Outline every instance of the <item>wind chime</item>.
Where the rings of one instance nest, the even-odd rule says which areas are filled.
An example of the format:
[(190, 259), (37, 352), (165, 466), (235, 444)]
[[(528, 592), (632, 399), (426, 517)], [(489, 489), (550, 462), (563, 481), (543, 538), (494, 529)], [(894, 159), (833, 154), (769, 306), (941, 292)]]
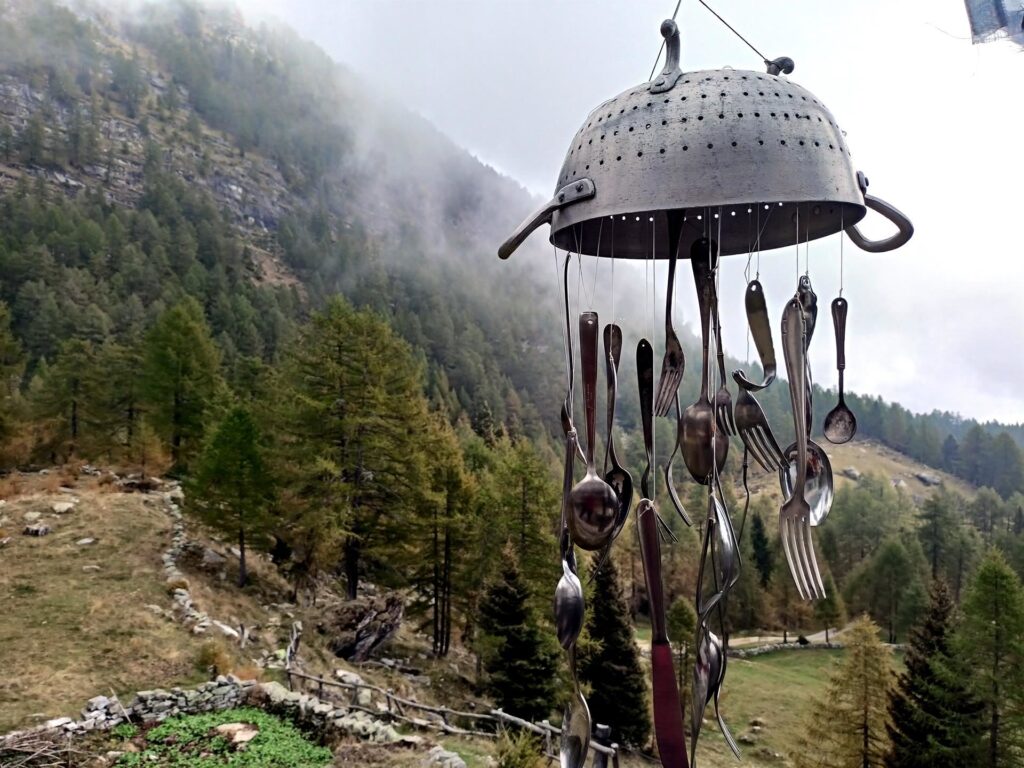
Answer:
[[(854, 169), (846, 142), (833, 116), (812, 93), (785, 78), (795, 67), (788, 57), (765, 61), (767, 73), (725, 69), (684, 72), (679, 68), (680, 37), (674, 20), (660, 25), (666, 51), (665, 67), (657, 76), (602, 103), (588, 115), (570, 145), (551, 200), (520, 225), (498, 252), (505, 259), (541, 224), (550, 223), (553, 246), (567, 252), (564, 279), (569, 388), (561, 412), (565, 451), (560, 543), (563, 574), (554, 593), (558, 639), (567, 652), (574, 688), (563, 720), (560, 755), (562, 768), (579, 768), (586, 760), (591, 730), (590, 713), (575, 677), (575, 644), (584, 620), (584, 594), (576, 571), (575, 547), (599, 552), (603, 561), (631, 511), (634, 481), (615, 455), (612, 432), (623, 332), (613, 323), (600, 328), (597, 312), (583, 312), (577, 319), (586, 432), (582, 445), (573, 421), (574, 362), (568, 292), (569, 259), (574, 254), (604, 258), (669, 259), (664, 352), (657, 387), (654, 378), (654, 349), (646, 338), (635, 347), (646, 465), (640, 483), (641, 498), (635, 510), (652, 624), (652, 681), (655, 736), (663, 766), (688, 766), (681, 702), (666, 627), (658, 517), (653, 498), (653, 416), (676, 416), (678, 450), (692, 479), (707, 487), (707, 514), (703, 531), (696, 598), (699, 623), (695, 640), (689, 757), (693, 764), (705, 708), (713, 699), (719, 728), (737, 758), (740, 752), (717, 708), (726, 666), (726, 646), (710, 624), (717, 617), (721, 634), (725, 602), (740, 570), (738, 539), (719, 484), (732, 435), (744, 445), (744, 472), (748, 454), (767, 471), (778, 471), (785, 498), (779, 513), (780, 536), (790, 573), (803, 600), (825, 597), (810, 530), (825, 519), (832, 502), (832, 472), (826, 453), (810, 438), (811, 378), (807, 352), (817, 319), (817, 298), (805, 274), (782, 314), (781, 340), (793, 414), (794, 442), (782, 450), (753, 394), (774, 381), (777, 365), (763, 287), (756, 278), (749, 281), (744, 298), (748, 324), (762, 366), (763, 380), (754, 382), (740, 369), (731, 374), (739, 392), (734, 403), (724, 365), (718, 305), (719, 257), (791, 246), (843, 232), (864, 251), (883, 252), (902, 246), (913, 234), (912, 224), (900, 211), (867, 193), (868, 179)], [(671, 321), (677, 259), (689, 259), (698, 299), (702, 344), (699, 398), (681, 409), (677, 391), (686, 369), (683, 350)], [(843, 400), (844, 343), (847, 302), (840, 295), (830, 305), (836, 334), (839, 402), (824, 421), (824, 435), (835, 444), (852, 439), (857, 422)], [(595, 468), (597, 381), (600, 336), (603, 340), (608, 396), (606, 455), (602, 475)], [(856, 227), (869, 207), (891, 221), (898, 232), (884, 240), (869, 240)], [(686, 523), (691, 523), (672, 486), (671, 457), (663, 469), (671, 500)], [(574, 470), (577, 457), (585, 461), (586, 473), (577, 483)]]

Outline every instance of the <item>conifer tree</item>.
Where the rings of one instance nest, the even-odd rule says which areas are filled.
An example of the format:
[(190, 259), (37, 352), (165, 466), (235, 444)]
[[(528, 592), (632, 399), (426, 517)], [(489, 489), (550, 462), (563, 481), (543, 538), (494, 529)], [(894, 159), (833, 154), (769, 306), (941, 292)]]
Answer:
[(6, 304), (0, 302), (0, 442), (7, 442), (13, 435), (18, 415), (22, 377), (24, 373), (24, 359), (21, 346), (11, 331), (10, 322), (10, 312)]
[(267, 512), (272, 490), (272, 482), (268, 474), (259, 444), (259, 433), (250, 413), (244, 407), (235, 406), (227, 414), (205, 446), (198, 458), (195, 472), (190, 484), (189, 500), (194, 502), (205, 522), (224, 532), (237, 537), (239, 552), (239, 587), (246, 586), (248, 579), (246, 563), (246, 544), (255, 535), (266, 533), (271, 522)]
[(220, 358), (199, 303), (189, 297), (162, 314), (145, 338), (143, 357), (143, 392), (148, 402), (151, 422), (170, 444), (172, 461), (176, 470), (183, 469), (188, 456), (199, 449), (207, 413), (214, 403), (221, 383), (219, 370)]
[(647, 690), (627, 606), (622, 594), (613, 560), (609, 559), (593, 577), (594, 588), (586, 624), (592, 643), (581, 659), (580, 670), (581, 679), (591, 684), (592, 690), (587, 700), (594, 722), (610, 726), (613, 740), (641, 748), (647, 740), (650, 732), (647, 699)]
[(757, 571), (762, 589), (768, 589), (771, 582), (774, 567), (772, 550), (765, 529), (764, 521), (760, 514), (754, 514), (751, 523), (751, 543), (753, 555), (753, 564)]
[(814, 618), (824, 627), (826, 643), (830, 642), (829, 632), (831, 627), (841, 627), (846, 619), (845, 604), (830, 572), (827, 572), (824, 577), (825, 597), (814, 603)]
[(980, 764), (989, 768), (1007, 768), (1020, 765), (1024, 731), (1021, 715), (1024, 704), (1024, 595), (1020, 581), (998, 550), (992, 549), (985, 556), (965, 597), (963, 604), (963, 619), (957, 635), (956, 650), (971, 671), (969, 689), (984, 706), (986, 727), (984, 756)]
[(885, 768), (955, 768), (978, 765), (983, 755), (983, 705), (970, 694), (967, 688), (966, 669), (952, 648), (954, 602), (945, 581), (937, 580), (931, 584), (929, 610), (923, 621), (911, 633), (905, 658), (906, 670), (899, 676), (896, 687), (890, 692), (889, 708), (892, 722), (889, 727), (891, 749), (885, 760)]
[(807, 724), (806, 735), (801, 741), (796, 759), (797, 768), (881, 768), (889, 748), (887, 704), (892, 675), (890, 650), (878, 639), (878, 626), (865, 616), (853, 623), (844, 635), (845, 653), (829, 680), (826, 693), (812, 710), (814, 714)]
[(480, 606), (481, 651), (486, 678), (485, 686), (499, 707), (511, 714), (533, 721), (542, 719), (549, 714), (554, 704), (557, 663), (557, 647), (549, 634), (541, 629), (529, 603), (529, 592), (520, 572), (514, 548), (509, 545), (503, 550), (500, 576), (487, 588)]

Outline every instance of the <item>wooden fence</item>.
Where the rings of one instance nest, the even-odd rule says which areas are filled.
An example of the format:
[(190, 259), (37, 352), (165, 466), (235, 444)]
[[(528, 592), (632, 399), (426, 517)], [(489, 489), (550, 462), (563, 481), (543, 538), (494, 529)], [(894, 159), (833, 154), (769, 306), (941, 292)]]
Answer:
[[(444, 706), (435, 707), (406, 699), (395, 694), (393, 689), (385, 689), (365, 682), (357, 683), (332, 680), (299, 672), (289, 663), (285, 670), (289, 689), (294, 690), (293, 680), (305, 681), (307, 688), (315, 687), (318, 698), (323, 700), (326, 692), (333, 688), (351, 692), (347, 707), (377, 716), (382, 716), (423, 729), (437, 730), (446, 734), (495, 738), (500, 725), (508, 725), (529, 731), (541, 737), (547, 757), (556, 758), (561, 730), (546, 721), (536, 724), (508, 714), (499, 709), (484, 713), (461, 712)], [(617, 744), (602, 745), (592, 739), (590, 744), (595, 766), (606, 766), (610, 762), (614, 768), (619, 766), (619, 748)], [(363, 688), (384, 697), (386, 712), (359, 705), (359, 692)], [(432, 715), (430, 719), (414, 716), (418, 711)], [(456, 725), (460, 721), (465, 727)]]

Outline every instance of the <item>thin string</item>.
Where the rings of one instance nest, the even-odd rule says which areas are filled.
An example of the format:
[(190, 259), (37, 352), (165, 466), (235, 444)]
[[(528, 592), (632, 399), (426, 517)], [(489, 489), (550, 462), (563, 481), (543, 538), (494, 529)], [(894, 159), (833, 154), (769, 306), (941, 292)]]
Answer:
[(760, 57), (765, 64), (770, 64), (771, 62), (743, 36), (727, 22), (703, 0), (698, 0), (699, 2), (740, 39), (753, 51)]
[[(651, 339), (655, 339), (656, 314), (657, 310), (656, 271), (657, 267), (656, 254), (656, 223), (653, 216), (650, 218), (651, 228), (651, 264), (652, 296), (656, 299), (651, 302)], [(656, 488), (658, 472), (656, 470), (657, 466), (656, 451), (657, 442), (656, 438), (657, 430), (657, 419), (652, 417), (652, 463), (651, 482), (652, 500), (657, 498)]]
[(795, 263), (797, 277), (799, 278), (799, 258), (800, 254), (799, 243), (799, 206), (797, 206), (795, 218), (796, 230), (795, 244), (796, 246), (796, 265)]
[(589, 308), (594, 309), (593, 303), (597, 294), (596, 286), (598, 279), (598, 274), (601, 260), (600, 255), (601, 251), (600, 247), (603, 228), (603, 217), (599, 222), (599, 230), (597, 242), (597, 248), (595, 256), (594, 277), (590, 299)]
[(809, 226), (805, 222), (805, 276), (809, 276), (809, 257), (810, 249)]
[(842, 297), (844, 285), (844, 249), (843, 251), (845, 229), (844, 226), (844, 211), (841, 207), (841, 227), (839, 235), (840, 237), (840, 281), (839, 296)]
[(612, 241), (611, 250), (611, 319), (612, 323), (617, 323), (617, 318), (615, 312), (615, 253), (614, 216), (611, 216), (611, 237)]
[[(665, 46), (665, 41), (663, 38), (655, 60), (655, 61), (648, 79), (649, 81), (653, 79), (654, 73), (656, 70)], [(675, 20), (681, 5), (681, 0), (678, 0), (674, 11), (671, 18), (674, 22)]]

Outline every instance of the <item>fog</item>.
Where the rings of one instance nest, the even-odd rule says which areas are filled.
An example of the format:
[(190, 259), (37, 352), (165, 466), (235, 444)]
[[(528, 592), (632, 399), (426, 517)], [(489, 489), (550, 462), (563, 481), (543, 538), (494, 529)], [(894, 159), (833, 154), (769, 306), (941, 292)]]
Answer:
[[(1024, 337), (1024, 266), (1019, 256), (1019, 217), (1024, 158), (1015, 140), (1024, 108), (1018, 95), (1024, 57), (1012, 42), (971, 46), (964, 5), (957, 0), (888, 3), (877, 0), (840, 4), (798, 0), (782, 5), (741, 0), (712, 5), (769, 57), (788, 55), (797, 62), (792, 78), (825, 101), (846, 132), (856, 165), (872, 179), (871, 191), (908, 213), (917, 228), (914, 239), (900, 251), (872, 256), (845, 241), (845, 296), (850, 302), (846, 382), (849, 389), (882, 395), (918, 411), (949, 410), (984, 419), (1024, 421), (1024, 396), (1015, 384), (1024, 378), (1024, 360), (1015, 349)], [(371, 88), (422, 114), (460, 145), (541, 196), (549, 196), (568, 141), (591, 107), (648, 77), (659, 45), (658, 25), (675, 4), (519, 0), (515, 2), (258, 0), (242, 4), (251, 19), (278, 17), (362, 75)], [(727, 65), (757, 70), (761, 61), (699, 4), (686, 2), (680, 10), (684, 70)], [(747, 344), (742, 306), (745, 258), (737, 255), (722, 262), (724, 345), (742, 358)], [(810, 244), (808, 267), (823, 306), (839, 291), (839, 237), (834, 237)], [(793, 250), (762, 255), (761, 274), (774, 318), (796, 285)], [(634, 298), (643, 294), (644, 271), (619, 265), (616, 315), (651, 315)], [(817, 335), (811, 358), (821, 384), (835, 381), (831, 331), (827, 322)], [(506, 268), (552, 272), (549, 255), (515, 255)], [(682, 277), (677, 318), (695, 319), (696, 304), (688, 277)], [(611, 305), (607, 264), (591, 303), (607, 315)], [(873, 237), (887, 233), (886, 225), (868, 218), (863, 227)], [(584, 270), (599, 268), (585, 258)], [(656, 283), (664, 288), (663, 266)]]

